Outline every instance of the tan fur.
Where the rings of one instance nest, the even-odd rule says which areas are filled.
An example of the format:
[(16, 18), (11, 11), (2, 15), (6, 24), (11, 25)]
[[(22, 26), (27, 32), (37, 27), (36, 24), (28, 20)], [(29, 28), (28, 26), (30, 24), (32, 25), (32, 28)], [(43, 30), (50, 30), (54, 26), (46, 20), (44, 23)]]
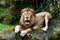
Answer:
[(32, 17), (31, 24), (29, 25), (25, 25), (24, 23), (24, 19), (23, 15), (21, 16), (20, 20), (19, 24), (20, 23), (21, 26), (22, 24), (25, 28), (29, 28), (26, 26), (30, 26), (29, 27), (34, 24), (36, 25), (40, 25), (38, 26), (42, 25), (42, 24), (44, 20), (46, 15), (47, 15), (47, 16), (49, 20), (52, 16), (51, 17), (50, 13), (46, 12), (42, 12), (35, 14), (34, 13), (35, 11), (33, 9), (29, 8), (25, 8), (21, 10), (21, 13), (24, 14), (25, 11), (30, 11), (32, 13)]
[[(37, 28), (42, 27), (43, 22), (44, 22), (45, 18), (47, 18), (49, 22), (49, 19), (53, 18), (52, 17), (50, 13), (47, 12), (41, 12), (36, 14), (36, 21), (35, 22), (36, 23), (34, 27), (34, 29), (37, 29)], [(46, 25), (48, 26), (48, 23), (47, 24), (45, 24), (45, 27)], [(45, 23), (47, 23), (45, 22)]]
[[(21, 10), (22, 16), (21, 16), (19, 24), (22, 26), (20, 27), (25, 27), (25, 30), (21, 31), (21, 36), (23, 36), (29, 32), (33, 29), (37, 29), (41, 27), (42, 27), (42, 25), (45, 19), (45, 27), (41, 29), (45, 31), (48, 29), (48, 22), (50, 18), (51, 20), (52, 16), (49, 12), (42, 12), (35, 14), (35, 11), (31, 8), (25, 8)], [(31, 12), (32, 16), (31, 20), (32, 18), (31, 23), (32, 24), (27, 25), (24, 23), (24, 16), (23, 15), (25, 11), (28, 15), (29, 13), (26, 12)], [(31, 27), (33, 28), (31, 29), (30, 27), (32, 26), (30, 25), (35, 25)]]

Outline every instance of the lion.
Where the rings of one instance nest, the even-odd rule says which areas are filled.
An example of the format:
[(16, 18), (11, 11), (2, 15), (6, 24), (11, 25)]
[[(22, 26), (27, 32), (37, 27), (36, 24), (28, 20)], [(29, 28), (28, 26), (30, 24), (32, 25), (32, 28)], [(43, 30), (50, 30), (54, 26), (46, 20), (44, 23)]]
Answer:
[[(48, 23), (49, 21), (52, 17), (52, 15), (48, 12), (42, 12), (35, 14), (36, 13), (34, 9), (30, 8), (25, 8), (21, 10), (22, 15), (21, 16), (19, 23), (20, 24), (15, 27), (15, 32), (18, 33), (20, 31), (21, 32), (20, 35), (23, 36), (27, 34), (31, 31), (33, 31), (33, 29), (37, 29), (40, 28), (44, 31), (47, 31), (48, 27)], [(44, 20), (45, 22), (45, 27), (41, 28), (43, 26)]]

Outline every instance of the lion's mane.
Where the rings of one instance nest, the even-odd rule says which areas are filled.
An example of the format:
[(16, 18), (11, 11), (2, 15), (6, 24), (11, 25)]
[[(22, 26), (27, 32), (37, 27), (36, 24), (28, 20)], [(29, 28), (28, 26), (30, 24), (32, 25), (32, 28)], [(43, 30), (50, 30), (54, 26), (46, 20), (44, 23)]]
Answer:
[(32, 13), (31, 24), (27, 25), (24, 23), (24, 16), (22, 14), (19, 22), (19, 26), (20, 24), (22, 27), (22, 28), (26, 29), (30, 27), (34, 27), (33, 26), (35, 23), (35, 19), (36, 15), (35, 14), (35, 10), (34, 10), (31, 8), (25, 8), (21, 10), (21, 13), (24, 14), (23, 12), (28, 11), (30, 11)]

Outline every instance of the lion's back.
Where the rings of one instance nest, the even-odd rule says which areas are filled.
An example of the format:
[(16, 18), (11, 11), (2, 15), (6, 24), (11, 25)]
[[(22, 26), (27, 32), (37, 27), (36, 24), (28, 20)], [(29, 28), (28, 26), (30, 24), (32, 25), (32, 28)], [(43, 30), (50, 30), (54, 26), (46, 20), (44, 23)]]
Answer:
[(52, 18), (52, 15), (48, 12), (39, 12), (41, 13), (37, 13), (36, 16), (40, 18), (40, 17), (44, 17), (46, 15), (50, 18)]
[(49, 20), (51, 17), (52, 17), (50, 13), (48, 12), (39, 12), (41, 13), (37, 13), (36, 16), (36, 22), (39, 23), (43, 23), (46, 15), (48, 15)]

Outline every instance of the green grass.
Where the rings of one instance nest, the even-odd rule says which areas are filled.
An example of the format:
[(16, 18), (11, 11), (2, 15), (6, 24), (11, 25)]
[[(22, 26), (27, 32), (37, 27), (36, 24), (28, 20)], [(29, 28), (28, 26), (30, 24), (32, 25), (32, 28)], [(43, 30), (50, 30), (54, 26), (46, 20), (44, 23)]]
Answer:
[(3, 24), (0, 23), (0, 31), (4, 29), (11, 28), (11, 27), (15, 27), (15, 25), (11, 25)]

